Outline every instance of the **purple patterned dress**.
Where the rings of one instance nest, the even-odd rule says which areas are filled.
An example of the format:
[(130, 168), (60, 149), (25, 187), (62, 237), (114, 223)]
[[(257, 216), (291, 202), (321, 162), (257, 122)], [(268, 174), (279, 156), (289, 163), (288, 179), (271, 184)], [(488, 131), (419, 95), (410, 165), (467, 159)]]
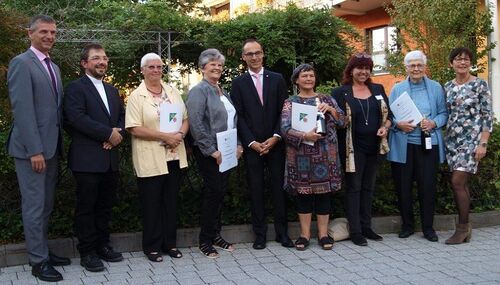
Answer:
[[(283, 105), (281, 121), (281, 130), (286, 146), (285, 190), (291, 194), (319, 194), (333, 192), (340, 190), (341, 186), (341, 165), (338, 151), (336, 127), (344, 125), (344, 114), (332, 97), (328, 95), (319, 94), (311, 98), (304, 98), (297, 96), (293, 96), (287, 99)], [(329, 113), (325, 114), (326, 119), (327, 133), (325, 138), (319, 140), (312, 146), (302, 143), (302, 138), (304, 133), (291, 128), (292, 114), (292, 102), (316, 106), (315, 101), (317, 97), (324, 102), (335, 108), (340, 115), (339, 120), (335, 120), (333, 116)]]
[(492, 123), (493, 119), (491, 97), (487, 82), (477, 77), (476, 79), (462, 85), (458, 85), (453, 81), (447, 82), (444, 86), (446, 94), (446, 101), (449, 114), (445, 138), (446, 156), (450, 170), (456, 170), (463, 171), (475, 174), (477, 171), (478, 164), (474, 157), (475, 150), (479, 143), (481, 132), (492, 132)]

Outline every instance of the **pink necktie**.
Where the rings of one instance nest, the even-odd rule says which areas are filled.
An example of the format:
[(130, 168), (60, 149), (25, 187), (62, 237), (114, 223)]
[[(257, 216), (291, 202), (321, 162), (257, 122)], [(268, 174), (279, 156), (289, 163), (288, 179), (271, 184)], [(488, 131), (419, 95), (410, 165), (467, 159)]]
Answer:
[(258, 74), (253, 74), (253, 76), (255, 79), (255, 86), (260, 99), (262, 105), (263, 105), (263, 101), (262, 86), (260, 79), (260, 75)]

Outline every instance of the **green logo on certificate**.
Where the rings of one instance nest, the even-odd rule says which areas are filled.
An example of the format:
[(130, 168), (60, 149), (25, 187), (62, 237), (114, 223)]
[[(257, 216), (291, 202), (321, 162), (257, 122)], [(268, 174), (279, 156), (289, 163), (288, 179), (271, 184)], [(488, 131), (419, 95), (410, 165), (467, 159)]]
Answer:
[(307, 122), (307, 114), (305, 113), (299, 113), (299, 121)]
[(175, 122), (177, 121), (176, 114), (178, 113), (169, 113), (169, 122)]

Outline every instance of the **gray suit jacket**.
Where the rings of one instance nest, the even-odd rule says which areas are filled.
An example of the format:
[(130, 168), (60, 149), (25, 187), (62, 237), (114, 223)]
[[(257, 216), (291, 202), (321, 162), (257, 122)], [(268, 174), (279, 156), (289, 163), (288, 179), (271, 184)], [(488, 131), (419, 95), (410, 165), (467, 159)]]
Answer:
[(57, 81), (57, 94), (52, 85), (50, 76), (33, 51), (28, 50), (12, 59), (9, 65), (7, 78), (8, 82), (9, 95), (13, 114), (13, 124), (7, 140), (7, 149), (9, 154), (15, 158), (24, 159), (29, 159), (31, 156), (42, 153), (46, 159), (52, 158), (56, 153), (58, 146), (62, 146), (62, 103), (63, 91), (60, 71), (57, 65), (53, 64), (52, 65)]
[[(189, 131), (193, 139), (193, 144), (198, 146), (203, 155), (208, 157), (217, 150), (217, 146), (216, 133), (227, 130), (227, 111), (217, 92), (217, 88), (208, 83), (206, 80), (202, 80), (189, 91), (186, 103), (186, 106), (188, 111)], [(232, 103), (231, 99), (223, 89), (222, 91), (225, 97)], [(234, 126), (237, 127), (237, 115), (234, 118)], [(240, 144), (239, 139), (237, 144)]]

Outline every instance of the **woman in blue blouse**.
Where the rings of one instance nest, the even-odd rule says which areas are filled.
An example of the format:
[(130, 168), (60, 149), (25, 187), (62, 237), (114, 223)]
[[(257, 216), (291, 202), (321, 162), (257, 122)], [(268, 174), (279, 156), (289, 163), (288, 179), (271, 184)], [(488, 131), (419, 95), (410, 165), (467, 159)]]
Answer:
[[(437, 242), (438, 238), (433, 228), (433, 223), (436, 195), (437, 175), (439, 164), (444, 162), (445, 157), (443, 140), (441, 128), (446, 125), (448, 116), (443, 89), (439, 83), (430, 79), (425, 76), (427, 57), (420, 51), (416, 50), (408, 53), (404, 58), (404, 62), (408, 76), (405, 80), (395, 85), (392, 90), (389, 99), (390, 105), (406, 91), (424, 118), (421, 122), (405, 121), (397, 121), (394, 117), (389, 136), (389, 145), (390, 149), (387, 158), (391, 163), (393, 177), (398, 196), (398, 204), (402, 220), (402, 227), (398, 237), (405, 238), (411, 236), (414, 232), (413, 198), (412, 191), (413, 181), (415, 180), (417, 184), (421, 223), (424, 236), (427, 240)], [(421, 142), (423, 132), (430, 132), (432, 145), (431, 149), (425, 149)]]

